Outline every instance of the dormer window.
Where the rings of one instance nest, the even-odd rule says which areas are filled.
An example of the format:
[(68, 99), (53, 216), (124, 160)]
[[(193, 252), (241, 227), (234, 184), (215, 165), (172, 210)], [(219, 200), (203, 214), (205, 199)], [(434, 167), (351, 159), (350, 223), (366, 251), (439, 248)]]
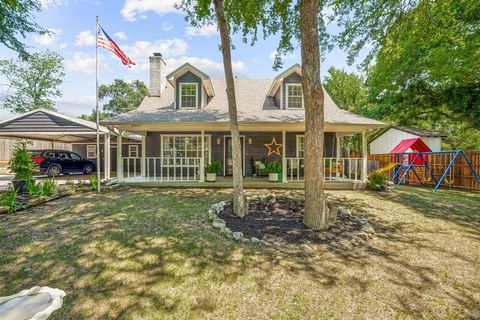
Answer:
[(302, 85), (300, 84), (286, 84), (286, 108), (289, 109), (303, 109), (303, 96)]
[(179, 104), (181, 109), (198, 109), (198, 83), (181, 83), (179, 84), (180, 88), (179, 87), (180, 91)]

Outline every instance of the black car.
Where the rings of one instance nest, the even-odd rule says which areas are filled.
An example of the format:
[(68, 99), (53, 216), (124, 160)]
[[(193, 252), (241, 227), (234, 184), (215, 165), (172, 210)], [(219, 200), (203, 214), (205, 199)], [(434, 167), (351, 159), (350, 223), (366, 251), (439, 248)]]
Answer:
[(31, 153), (32, 161), (36, 163), (35, 172), (37, 174), (45, 174), (51, 177), (55, 177), (61, 174), (77, 173), (90, 174), (96, 170), (95, 162), (82, 158), (81, 156), (74, 152), (63, 150), (31, 150), (30, 153)]

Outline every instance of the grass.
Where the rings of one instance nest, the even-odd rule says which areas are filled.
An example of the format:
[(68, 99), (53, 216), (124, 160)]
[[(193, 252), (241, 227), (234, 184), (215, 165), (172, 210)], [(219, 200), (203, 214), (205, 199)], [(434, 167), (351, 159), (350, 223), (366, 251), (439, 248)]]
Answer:
[(480, 318), (480, 194), (441, 190), (438, 194), (426, 189), (403, 187), (392, 193), (381, 194), (364, 191), (333, 191), (328, 193), (368, 218), (378, 232), (378, 238), (361, 247), (339, 248), (319, 246), (310, 251), (289, 252), (262, 247), (243, 246), (222, 238), (205, 223), (205, 213), (210, 204), (229, 197), (229, 190), (163, 189), (122, 188), (103, 195), (84, 194), (58, 200), (17, 214), (0, 216), (0, 296), (12, 294), (35, 285), (55, 287), (66, 291), (64, 306), (53, 314), (52, 319), (197, 319), (334, 319), (435, 318), (452, 319)]

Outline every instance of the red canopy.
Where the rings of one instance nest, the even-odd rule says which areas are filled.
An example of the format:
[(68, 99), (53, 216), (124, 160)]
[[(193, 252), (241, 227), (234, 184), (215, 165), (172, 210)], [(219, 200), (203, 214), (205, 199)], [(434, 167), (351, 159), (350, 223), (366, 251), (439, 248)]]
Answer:
[(403, 140), (396, 146), (390, 151), (390, 154), (396, 154), (403, 153), (408, 152), (406, 151), (410, 149), (414, 152), (431, 152), (431, 150), (425, 143), (421, 138), (413, 138), (409, 139), (405, 139)]

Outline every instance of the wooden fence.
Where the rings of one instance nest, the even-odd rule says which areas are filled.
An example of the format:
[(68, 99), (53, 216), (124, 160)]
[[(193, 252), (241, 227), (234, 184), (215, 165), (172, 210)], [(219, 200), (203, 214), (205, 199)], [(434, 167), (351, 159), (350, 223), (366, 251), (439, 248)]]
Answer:
[[(51, 149), (72, 150), (71, 144), (67, 143), (60, 143), (54, 142), (53, 145), (51, 141), (30, 141), (33, 143), (29, 145), (29, 149)], [(0, 162), (7, 162), (11, 159), (13, 147), (17, 139), (12, 139), (0, 138)]]
[[(467, 190), (480, 191), (480, 186), (463, 157), (459, 156), (442, 184), (442, 187), (448, 187), (459, 188)], [(427, 161), (435, 178), (439, 180), (449, 163), (454, 154), (438, 154), (436, 155), (428, 155)], [(389, 164), (394, 163), (400, 163), (396, 155), (388, 154), (372, 154), (368, 156), (368, 171), (369, 173), (377, 169), (385, 167)], [(465, 154), (472, 164), (477, 173), (480, 174), (480, 151), (465, 151)], [(415, 169), (418, 175), (424, 184), (435, 186), (434, 181), (430, 179), (430, 173), (427, 168), (419, 167)], [(412, 171), (406, 179), (409, 184), (417, 185), (421, 183)], [(390, 179), (394, 176), (393, 168), (386, 173)]]

